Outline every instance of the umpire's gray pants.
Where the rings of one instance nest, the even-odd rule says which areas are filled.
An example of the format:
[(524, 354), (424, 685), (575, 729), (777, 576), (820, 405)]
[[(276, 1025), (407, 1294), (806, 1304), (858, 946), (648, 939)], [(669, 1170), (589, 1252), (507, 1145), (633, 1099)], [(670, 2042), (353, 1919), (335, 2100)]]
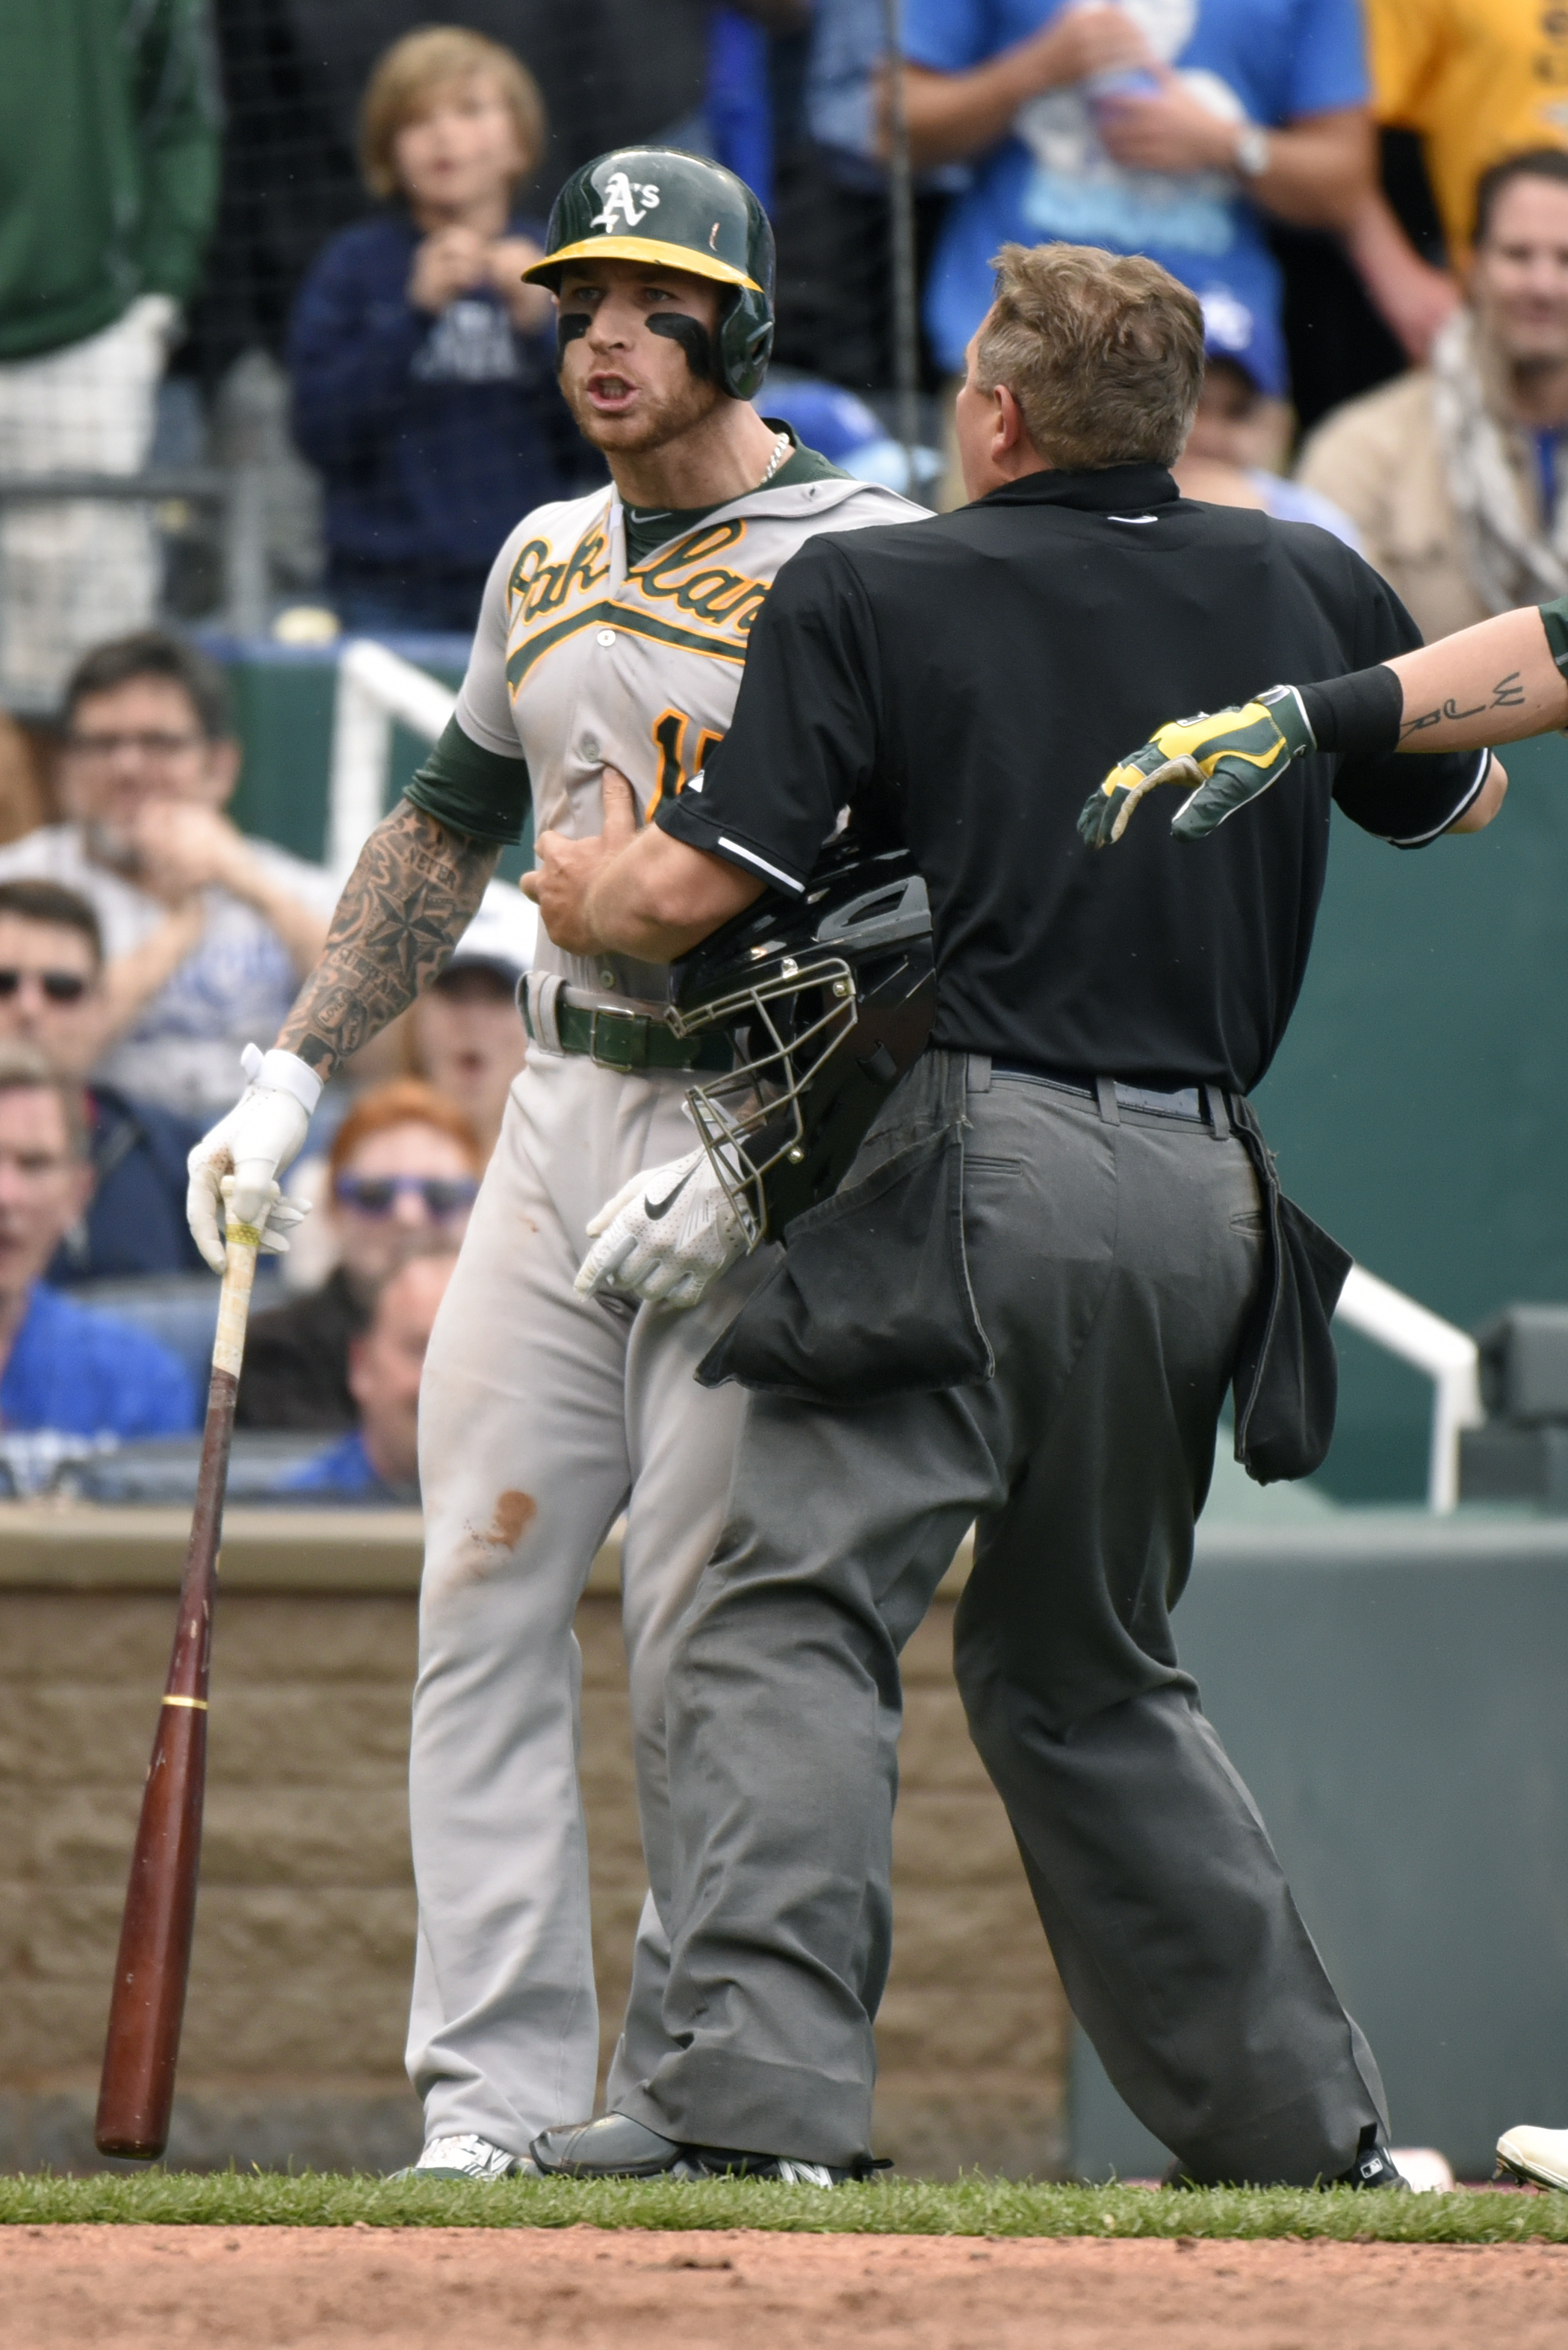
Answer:
[(670, 2051), (617, 2106), (680, 2140), (846, 2164), (869, 2148), (876, 2012), (888, 1967), (890, 1850), (901, 1699), (898, 1660), (971, 1519), (978, 1521), (975, 1567), (957, 1617), (957, 1673), (972, 1734), (1009, 1812), (1036, 1903), (1071, 2002), (1127, 2104), (1198, 2178), (1309, 2183), (1345, 2168), (1366, 2123), (1386, 2124), (1380, 2079), (1365, 2041), (1334, 1994), (1252, 1804), (1177, 1662), (1168, 1612), (1184, 1586), (1238, 1332), (1259, 1272), (1262, 1218), (1243, 1149), (1199, 1124), (1099, 1113), (1096, 1107), (971, 1063), (964, 1221), (975, 1300), (998, 1362), (992, 1382), (833, 1410), (774, 1396), (751, 1398), (726, 1529), (677, 1646), (665, 1696), (675, 1834), (672, 1953), (663, 2013)]

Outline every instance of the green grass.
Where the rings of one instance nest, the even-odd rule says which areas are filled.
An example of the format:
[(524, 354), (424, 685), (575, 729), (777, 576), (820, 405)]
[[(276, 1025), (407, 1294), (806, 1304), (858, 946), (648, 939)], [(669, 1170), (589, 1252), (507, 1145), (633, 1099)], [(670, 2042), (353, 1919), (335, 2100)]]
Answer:
[(1177, 2192), (1023, 2184), (974, 2175), (951, 2184), (895, 2178), (827, 2192), (755, 2182), (393, 2182), (365, 2176), (168, 2173), (155, 2168), (144, 2174), (67, 2178), (40, 2174), (0, 2177), (0, 2225), (83, 2222), (296, 2226), (600, 2228), (649, 2230), (752, 2228), (796, 2232), (1234, 2240), (1283, 2238), (1431, 2243), (1568, 2242), (1568, 2196), (1459, 2191), (1448, 2194), (1236, 2189)]

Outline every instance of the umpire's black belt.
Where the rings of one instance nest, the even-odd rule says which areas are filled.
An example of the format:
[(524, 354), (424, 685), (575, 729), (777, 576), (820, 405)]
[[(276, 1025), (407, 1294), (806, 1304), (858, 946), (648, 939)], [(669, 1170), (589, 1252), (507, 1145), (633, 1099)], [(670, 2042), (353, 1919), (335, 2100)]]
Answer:
[(518, 1003), (529, 1037), (548, 1051), (587, 1056), (599, 1066), (623, 1074), (644, 1071), (726, 1071), (733, 1066), (733, 1055), (727, 1034), (711, 1030), (696, 1036), (679, 1038), (660, 1017), (600, 1003), (579, 1001), (555, 974), (530, 973), (518, 987)]
[(1112, 1120), (1116, 1110), (1210, 1125), (1220, 1135), (1230, 1131), (1231, 1121), (1227, 1097), (1219, 1087), (1195, 1086), (1167, 1091), (1137, 1087), (1085, 1073), (1059, 1070), (1031, 1064), (993, 1059), (991, 1065), (993, 1076), (1024, 1080), (1097, 1103), (1102, 1116)]

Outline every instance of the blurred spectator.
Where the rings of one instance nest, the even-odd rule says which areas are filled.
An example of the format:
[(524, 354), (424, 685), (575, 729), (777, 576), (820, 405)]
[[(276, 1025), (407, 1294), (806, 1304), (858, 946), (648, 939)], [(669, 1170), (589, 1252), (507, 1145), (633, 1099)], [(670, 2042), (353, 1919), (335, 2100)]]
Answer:
[(1199, 293), (1221, 283), (1258, 316), (1278, 323), (1281, 284), (1265, 236), (1270, 215), (1302, 225), (1340, 227), (1355, 216), (1370, 182), (1372, 148), (1356, 0), (1195, 0), (1178, 7), (1155, 0), (905, 0), (905, 99), (915, 165), (973, 160), (973, 181), (949, 214), (927, 287), (928, 322), (940, 363), (954, 375), (992, 293), (991, 258), (1002, 242), (1061, 239), (1149, 255)]
[[(1549, 5), (1523, 6), (1516, 0), (1366, 0), (1374, 104), (1380, 122), (1418, 134), (1452, 268), (1462, 271), (1469, 256), (1475, 189), (1482, 173), (1506, 156), (1568, 142), (1568, 9)], [(1349, 234), (1350, 252), (1376, 306), (1413, 360), (1426, 359), (1435, 336), (1460, 300), (1457, 278), (1417, 252), (1381, 192), (1370, 192)]]
[(96, 1069), (101, 1080), (139, 1099), (153, 1100), (204, 1124), (233, 1102), (240, 1052), (248, 1041), (272, 1038), (322, 946), (337, 889), (322, 870), (266, 842), (246, 839), (221, 812), (235, 784), (241, 752), (231, 733), (226, 682), (217, 666), (179, 639), (151, 629), (100, 645), (79, 662), (67, 687), (61, 795), (67, 816), (0, 850), (0, 879), (44, 878), (83, 894), (97, 910), (108, 959), (104, 1013), (107, 1042)]
[[(776, 109), (775, 202), (769, 207), (777, 240), (779, 313), (774, 356), (777, 363), (847, 386), (888, 389), (898, 380), (892, 296), (892, 222), (879, 115), (880, 79), (887, 55), (888, 23), (883, 0), (816, 0), (809, 33), (795, 42), (774, 40), (773, 51), (774, 83), (786, 79), (797, 48), (798, 105)], [(967, 181), (961, 166), (916, 176), (914, 200), (917, 277), (923, 279), (952, 189)], [(919, 381), (933, 391), (942, 380), (922, 346)]]
[(921, 501), (942, 468), (940, 452), (918, 447), (914, 452), (915, 485), (909, 486), (909, 467), (903, 446), (892, 438), (877, 415), (854, 392), (808, 376), (789, 376), (772, 370), (758, 400), (769, 416), (789, 425), (799, 441), (857, 479), (878, 482)]
[(1262, 510), (1281, 520), (1313, 522), (1360, 552), (1358, 534), (1348, 517), (1326, 498), (1278, 473), (1269, 462), (1283, 447), (1289, 432), (1285, 351), (1277, 330), (1267, 317), (1256, 316), (1228, 292), (1212, 291), (1204, 296), (1206, 369), (1197, 412), (1185, 450), (1172, 471), (1185, 497)]
[[(196, 1271), (202, 1267), (185, 1221), (186, 1158), (202, 1127), (148, 1100), (134, 1100), (111, 1087), (88, 1085), (85, 1094), (94, 1189), (85, 1214), (68, 1231), (48, 1269), (51, 1282)], [(87, 899), (47, 879), (0, 880), (0, 1039), (35, 1047), (56, 1073), (81, 1083), (97, 1055), (103, 1025), (102, 952), (98, 917)]]
[[(192, 360), (209, 383), (249, 348), (281, 353), (296, 291), (325, 239), (364, 210), (353, 160), (363, 93), (378, 57), (400, 36), (430, 24), (431, 10), (412, 0), (219, 0), (216, 10), (225, 109), (222, 211), (210, 268), (192, 316)], [(462, 22), (526, 58), (543, 91), (550, 143), (534, 186), (542, 210), (570, 170), (612, 147), (643, 140), (668, 144), (676, 130), (700, 132), (709, 68), (711, 0), (465, 0)], [(798, 17), (805, 0), (755, 0), (754, 12), (766, 23)]]
[(432, 1325), (456, 1259), (449, 1245), (441, 1253), (423, 1255), (403, 1265), (383, 1284), (368, 1326), (349, 1342), (348, 1380), (359, 1424), (322, 1453), (286, 1472), (274, 1490), (281, 1493), (392, 1505), (419, 1503), (417, 1420), (421, 1375)]
[(349, 1343), (367, 1327), (376, 1296), (389, 1277), (412, 1257), (455, 1249), (465, 1229), (485, 1159), (478, 1138), (463, 1113), (419, 1079), (406, 1077), (362, 1095), (337, 1131), (327, 1163), (330, 1220), (340, 1256), (337, 1268), (320, 1288), (252, 1318), (236, 1411), (239, 1424), (250, 1428), (338, 1430), (353, 1425), (356, 1409), (349, 1377)]
[[(6, 9), (0, 117), (0, 473), (136, 473), (151, 445), (157, 389), (182, 303), (194, 285), (218, 191), (218, 123), (207, 0), (34, 0)], [(34, 709), (51, 705), (71, 660), (95, 637), (146, 620), (157, 601), (157, 556), (147, 514), (132, 504), (74, 501), (0, 508), (0, 695)]]
[(716, 160), (746, 182), (770, 215), (774, 206), (774, 181), (775, 127), (769, 35), (760, 23), (739, 9), (721, 5), (714, 9), (709, 26), (707, 82), (704, 107), (707, 147)]
[(1519, 604), (1552, 598), (1568, 590), (1568, 500), (1563, 496), (1568, 431), (1568, 151), (1546, 148), (1496, 164), (1480, 183), (1466, 304), (1448, 321), (1434, 345), (1430, 364), (1347, 404), (1316, 428), (1297, 468), (1300, 480), (1346, 511), (1360, 530), (1366, 557), (1390, 582), (1430, 639)]
[(185, 1368), (170, 1350), (131, 1325), (82, 1305), (45, 1284), (41, 1276), (63, 1238), (83, 1215), (93, 1186), (80, 1090), (51, 1071), (40, 1053), (25, 1044), (0, 1044), (0, 1425), (21, 1430), (46, 1429), (86, 1436), (111, 1433), (126, 1439), (188, 1432), (196, 1423), (196, 1399)]
[(36, 827), (43, 819), (43, 800), (27, 733), (6, 713), (0, 710), (0, 844), (8, 842)]
[(510, 1087), (524, 1066), (526, 1038), (515, 1000), (518, 982), (532, 963), (538, 911), (514, 886), (493, 883), (444, 971), (419, 998), (412, 1014), (415, 1055), (425, 1080), (470, 1119), (486, 1163), (497, 1141)]
[(472, 629), (488, 567), (511, 519), (603, 474), (579, 441), (556, 386), (553, 300), (545, 289), (522, 285), (521, 272), (542, 255), (543, 224), (514, 208), (514, 189), (537, 167), (546, 136), (542, 102), (532, 77), (511, 52), (469, 30), (434, 26), (405, 36), (378, 63), (365, 98), (361, 145), (366, 183), (390, 208), (331, 240), (300, 293), (289, 345), (296, 440), (327, 481), (327, 593), (350, 630)]

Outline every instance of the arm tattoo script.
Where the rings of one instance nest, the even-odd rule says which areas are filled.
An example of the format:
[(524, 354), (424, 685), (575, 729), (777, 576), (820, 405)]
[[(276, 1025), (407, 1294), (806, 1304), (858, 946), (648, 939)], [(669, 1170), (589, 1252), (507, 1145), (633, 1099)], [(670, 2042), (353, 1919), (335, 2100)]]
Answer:
[(340, 897), (321, 959), (302, 989), (277, 1041), (327, 1077), (337, 1066), (406, 1009), (443, 966), (475, 911), (499, 857), (499, 847), (452, 832), (405, 800), (371, 834)]
[(1463, 711), (1451, 696), (1439, 706), (1401, 722), (1401, 739), (1442, 723), (1464, 720), (1492, 709), (1518, 707), (1525, 702), (1525, 692), (1517, 670), (1497, 681), (1490, 700)]

